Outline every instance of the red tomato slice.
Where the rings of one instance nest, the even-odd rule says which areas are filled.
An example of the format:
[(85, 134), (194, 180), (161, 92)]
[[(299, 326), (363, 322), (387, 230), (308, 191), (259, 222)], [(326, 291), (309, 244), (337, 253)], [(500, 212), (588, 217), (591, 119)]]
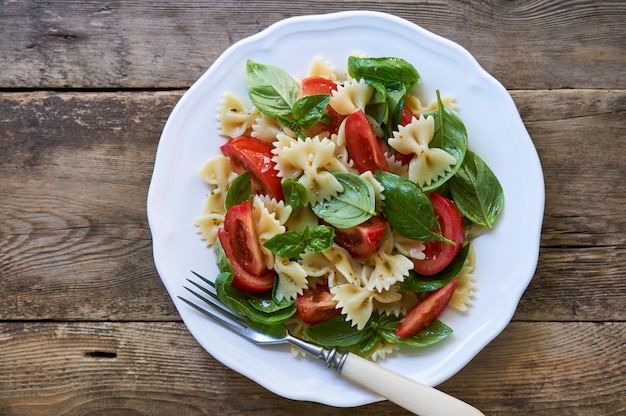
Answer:
[(356, 257), (367, 257), (374, 253), (380, 244), (387, 226), (387, 222), (380, 216), (374, 216), (363, 223), (353, 227), (341, 229), (336, 227), (335, 232), (335, 242), (347, 250), (352, 255)]
[(302, 320), (306, 323), (312, 325), (327, 321), (340, 314), (340, 309), (336, 309), (337, 302), (332, 299), (332, 295), (329, 290), (328, 286), (322, 285), (304, 290), (302, 295), (297, 296), (296, 301), (297, 310)]
[(441, 315), (448, 305), (457, 285), (457, 279), (454, 279), (446, 285), (437, 290), (429, 293), (424, 300), (419, 303), (410, 311), (396, 328), (396, 334), (401, 338), (410, 338), (414, 336), (418, 333), (427, 328)]
[(267, 269), (257, 237), (250, 200), (230, 208), (225, 215), (224, 226), (218, 230), (218, 237), (226, 255), (233, 267), (234, 271), (233, 286), (242, 291), (253, 293), (262, 293), (272, 288), (274, 283), (274, 275), (272, 271)]
[[(313, 95), (326, 94), (332, 94), (332, 92), (337, 90), (337, 85), (331, 80), (321, 77), (310, 77), (304, 79), (301, 84), (300, 95), (301, 97)], [(327, 125), (323, 122), (319, 122), (314, 126), (306, 131), (307, 135), (312, 137), (324, 131), (329, 131), (332, 135), (337, 133), (342, 122), (345, 117), (336, 112), (329, 104), (326, 109), (331, 119), (331, 123)]]
[(446, 238), (456, 243), (456, 245), (443, 242), (430, 241), (425, 243), (425, 259), (421, 260), (417, 260), (413, 259), (414, 266), (414, 270), (421, 275), (432, 275), (438, 273), (450, 264), (454, 260), (461, 250), (465, 239), (465, 232), (462, 214), (456, 206), (453, 201), (437, 193), (432, 192), (428, 196), (430, 201), (434, 209), (435, 216), (439, 223), (441, 228), (441, 234)]
[(337, 90), (337, 86), (336, 83), (329, 79), (321, 77), (309, 77), (302, 80), (300, 94), (302, 96), (306, 96), (322, 94), (332, 94), (332, 92)]
[(253, 178), (253, 190), (258, 193), (266, 194), (278, 200), (283, 200), (283, 195), (281, 181), (272, 158), (274, 155), (270, 152), (274, 149), (272, 145), (254, 137), (248, 136), (241, 136), (230, 140), (220, 148), (224, 154), (230, 158), (234, 170), (239, 173), (245, 170), (250, 170)]
[(357, 170), (361, 173), (368, 171), (374, 172), (377, 170), (382, 170), (387, 171), (387, 164), (377, 139), (365, 115), (361, 109), (348, 116), (345, 120), (345, 126), (346, 144), (348, 152)]

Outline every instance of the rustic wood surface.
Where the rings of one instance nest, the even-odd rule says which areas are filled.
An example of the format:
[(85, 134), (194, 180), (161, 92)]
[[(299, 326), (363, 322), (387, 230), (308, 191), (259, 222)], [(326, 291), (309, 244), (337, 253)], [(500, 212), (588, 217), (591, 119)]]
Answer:
[(181, 321), (156, 272), (152, 258), (151, 237), (146, 218), (146, 198), (160, 132), (172, 108), (184, 92), (229, 45), (288, 16), (354, 9), (380, 10), (398, 15), (465, 46), (511, 93), (540, 156), (545, 175), (546, 201), (539, 265), (509, 327), (461, 371), (438, 387), (480, 408), (487, 415), (626, 415), (626, 189), (624, 185), (626, 140), (626, 1), (454, 1), (450, 0), (362, 2), (254, 1), (0, 1), (0, 415), (398, 415), (407, 413), (387, 401), (350, 409), (289, 400), (275, 395), (217, 362), (197, 344)]

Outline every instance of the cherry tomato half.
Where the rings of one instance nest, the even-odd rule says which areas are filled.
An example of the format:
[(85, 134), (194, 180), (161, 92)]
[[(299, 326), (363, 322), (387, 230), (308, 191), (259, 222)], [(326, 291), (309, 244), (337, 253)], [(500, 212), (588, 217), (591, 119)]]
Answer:
[[(309, 77), (302, 80), (300, 92), (300, 97), (322, 94), (328, 94), (330, 95), (337, 90), (337, 86), (335, 82), (326, 78), (320, 77)], [(312, 137), (324, 131), (329, 131), (332, 135), (337, 133), (342, 122), (345, 117), (336, 112), (330, 105), (327, 105), (326, 111), (330, 117), (331, 121), (329, 125), (321, 121), (311, 128), (306, 131), (307, 135)]]
[(438, 273), (450, 264), (454, 260), (461, 250), (465, 239), (465, 232), (462, 214), (456, 206), (453, 201), (445, 197), (438, 193), (432, 193), (427, 195), (434, 209), (435, 216), (441, 227), (441, 234), (446, 238), (454, 242), (455, 246), (449, 243), (433, 241), (425, 242), (425, 259), (421, 260), (417, 260), (413, 259), (414, 269), (418, 274), (425, 275), (432, 275)]
[(278, 200), (283, 200), (283, 195), (281, 181), (272, 158), (274, 155), (270, 152), (274, 149), (272, 145), (254, 137), (248, 136), (242, 136), (232, 139), (220, 147), (224, 155), (230, 158), (234, 170), (239, 173), (249, 169), (252, 174), (253, 182), (253, 192), (266, 194)]
[(341, 229), (336, 227), (335, 232), (335, 242), (347, 250), (352, 255), (356, 257), (367, 257), (374, 253), (380, 244), (387, 226), (387, 222), (380, 216), (374, 216), (363, 223), (353, 227)]
[(410, 338), (428, 327), (441, 315), (448, 305), (457, 285), (457, 279), (454, 279), (446, 285), (430, 293), (408, 313), (396, 328), (396, 334), (401, 338)]
[(218, 237), (221, 245), (234, 270), (233, 286), (242, 291), (253, 293), (261, 293), (270, 290), (274, 283), (274, 272), (267, 269), (258, 240), (250, 200), (230, 208), (226, 213), (223, 227), (218, 230)]
[(329, 290), (328, 286), (322, 285), (318, 285), (304, 290), (302, 295), (297, 296), (296, 301), (296, 306), (301, 319), (306, 323), (312, 325), (327, 321), (340, 314), (340, 309), (336, 309), (337, 302), (332, 299), (332, 295)]
[(348, 152), (357, 170), (361, 173), (368, 171), (374, 172), (377, 170), (382, 170), (387, 171), (387, 164), (377, 139), (365, 115), (361, 109), (348, 116), (345, 120), (345, 128), (346, 144)]

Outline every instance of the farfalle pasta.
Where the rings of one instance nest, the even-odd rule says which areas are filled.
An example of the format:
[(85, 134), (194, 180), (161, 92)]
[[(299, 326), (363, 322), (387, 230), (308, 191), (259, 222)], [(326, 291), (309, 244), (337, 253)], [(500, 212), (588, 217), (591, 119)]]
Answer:
[(420, 80), (416, 68), (400, 58), (370, 58), (355, 55), (348, 57), (348, 71), (340, 77), (332, 64), (320, 57), (314, 59), (302, 81), (273, 66), (247, 61), (247, 100), (226, 91), (218, 109), (219, 133), (225, 137), (222, 154), (208, 160), (200, 174), (209, 188), (203, 214), (195, 220), (201, 238), (215, 248), (222, 283), (234, 289), (218, 296), (237, 296), (237, 300), (219, 298), (238, 312), (265, 325), (286, 325), (293, 334), (330, 347), (334, 343), (374, 360), (393, 354), (404, 346), (426, 346), (447, 337), (453, 330), (433, 316), (428, 303), (443, 302), (462, 312), (469, 310), (473, 296), (475, 255), (471, 244), (472, 234), (465, 232), (465, 222), (490, 227), (502, 206), (495, 205), (489, 222), (481, 223), (471, 211), (472, 195), (453, 196), (450, 191), (464, 187), (465, 159), (479, 157), (467, 149), (467, 135), (452, 96), (439, 96), (428, 104), (412, 88)]

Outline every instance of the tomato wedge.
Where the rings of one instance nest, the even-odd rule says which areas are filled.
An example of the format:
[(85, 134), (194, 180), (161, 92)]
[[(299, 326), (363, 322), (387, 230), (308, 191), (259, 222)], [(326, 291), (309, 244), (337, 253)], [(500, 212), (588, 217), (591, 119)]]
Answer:
[(304, 290), (302, 295), (297, 296), (296, 301), (296, 306), (301, 319), (306, 323), (312, 325), (327, 321), (340, 314), (340, 309), (336, 309), (337, 302), (332, 299), (332, 296), (327, 285), (318, 285)]
[[(302, 80), (300, 91), (300, 95), (301, 97), (313, 95), (326, 94), (330, 95), (337, 90), (337, 84), (329, 79), (321, 77), (309, 77)], [(311, 128), (307, 130), (307, 135), (312, 137), (324, 131), (329, 131), (332, 135), (337, 133), (342, 122), (345, 117), (336, 112), (330, 105), (327, 105), (326, 111), (330, 117), (331, 121), (329, 125), (321, 121)]]
[(271, 160), (274, 155), (270, 152), (274, 149), (272, 145), (254, 137), (248, 136), (240, 136), (230, 140), (225, 144), (220, 147), (224, 155), (230, 158), (234, 170), (239, 173), (248, 170), (252, 173), (254, 192), (266, 194), (278, 200), (284, 199), (282, 190), (281, 181), (275, 163)]
[(446, 285), (430, 293), (408, 313), (396, 328), (396, 334), (401, 338), (410, 338), (414, 336), (418, 333), (427, 328), (441, 315), (448, 305), (457, 285), (457, 279), (454, 279)]
[(361, 173), (368, 171), (374, 172), (377, 170), (388, 170), (386, 161), (377, 139), (365, 115), (361, 109), (348, 116), (345, 120), (345, 132), (347, 149), (350, 156), (354, 163), (356, 169)]
[(307, 96), (321, 94), (332, 94), (332, 92), (337, 90), (337, 84), (328, 78), (314, 76), (303, 79), (301, 83), (300, 94), (302, 96)]
[(362, 258), (367, 257), (374, 253), (380, 244), (387, 226), (387, 222), (380, 216), (374, 216), (363, 223), (353, 227), (341, 229), (335, 227), (335, 242), (347, 250), (353, 256)]
[(430, 241), (425, 243), (425, 259), (421, 260), (413, 260), (415, 272), (422, 275), (433, 275), (441, 271), (446, 267), (454, 260), (461, 250), (465, 239), (465, 232), (462, 214), (456, 206), (453, 201), (445, 197), (438, 193), (432, 193), (427, 195), (434, 209), (435, 216), (441, 227), (441, 234), (446, 238), (454, 242), (455, 245), (444, 242)]
[(258, 240), (250, 200), (230, 208), (226, 213), (223, 227), (218, 230), (218, 237), (226, 256), (232, 264), (234, 271), (233, 286), (242, 291), (253, 293), (261, 293), (270, 290), (274, 283), (274, 272), (267, 269)]

